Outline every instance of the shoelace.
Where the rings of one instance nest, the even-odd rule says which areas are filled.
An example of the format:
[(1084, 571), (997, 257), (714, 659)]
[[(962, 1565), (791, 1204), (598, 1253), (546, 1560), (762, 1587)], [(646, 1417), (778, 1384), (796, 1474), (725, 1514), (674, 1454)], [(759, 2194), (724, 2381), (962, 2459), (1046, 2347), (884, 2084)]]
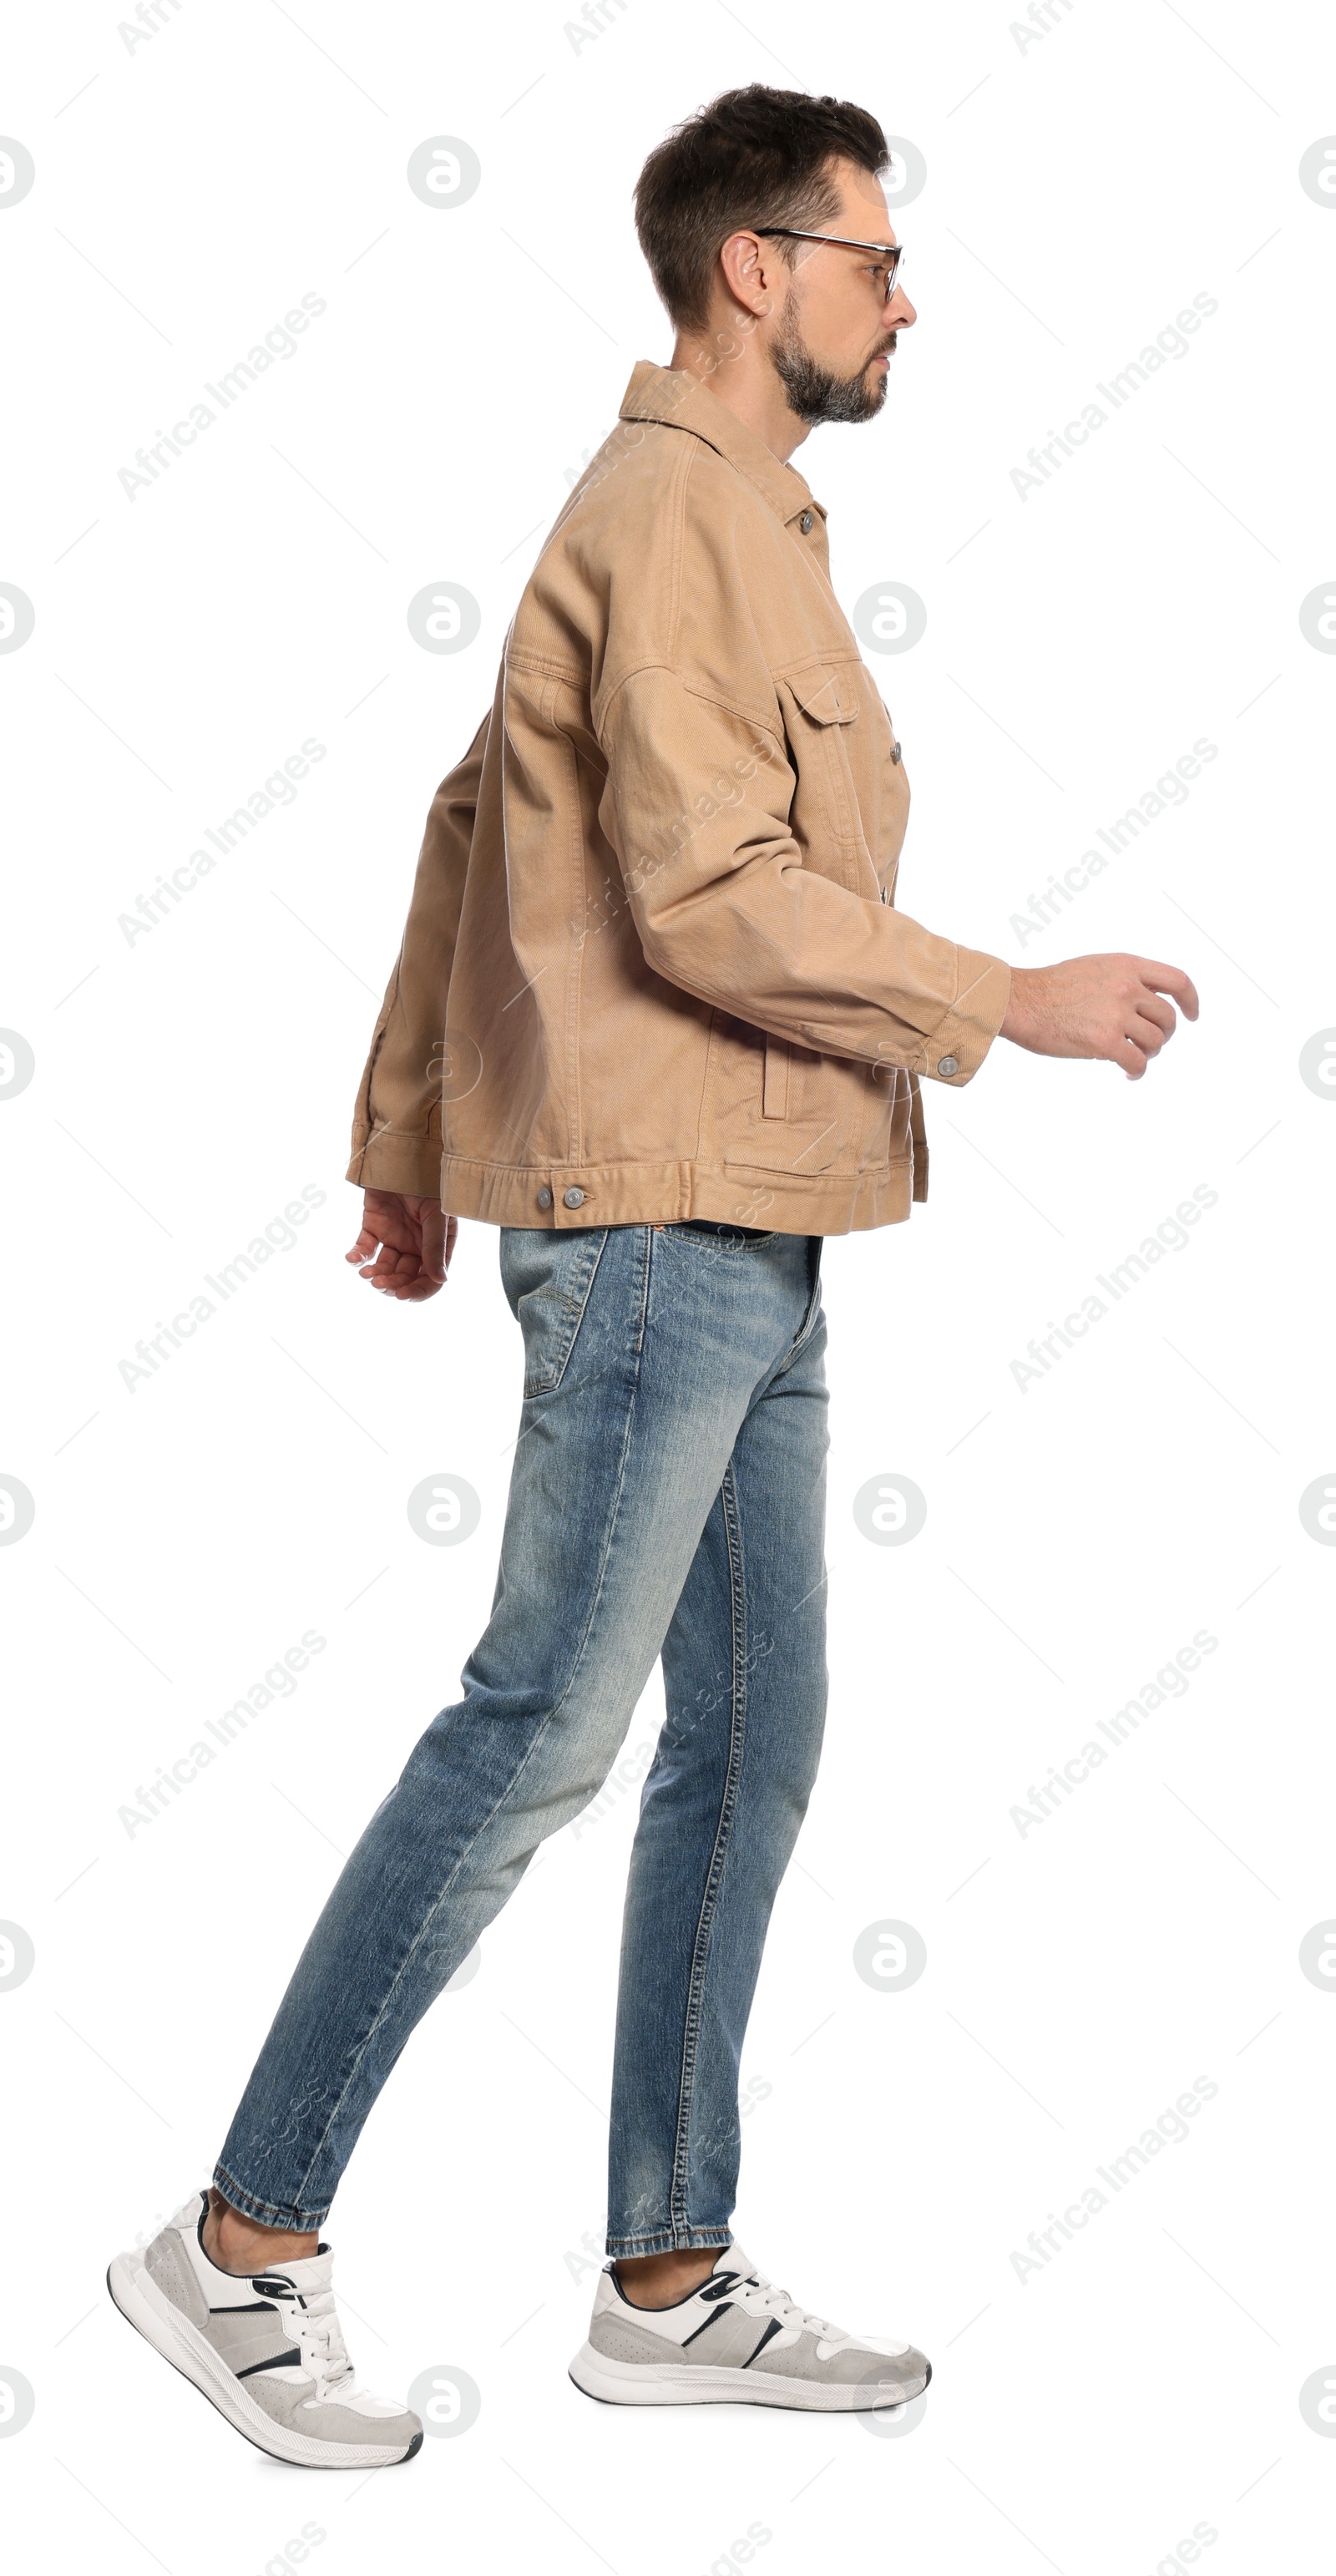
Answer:
[(741, 2291), (755, 2294), (742, 2297), (739, 2302), (752, 2311), (772, 2314), (778, 2318), (782, 2326), (809, 2331), (822, 2340), (845, 2340), (844, 2330), (830, 2322), (800, 2308), (787, 2292), (761, 2275), (745, 2276), (740, 2285)]
[(337, 2387), (348, 2396), (355, 2386), (355, 2372), (345, 2344), (331, 2286), (310, 2295), (294, 2293), (291, 2330), (301, 2346), (303, 2366), (314, 2378), (322, 2398), (329, 2389)]

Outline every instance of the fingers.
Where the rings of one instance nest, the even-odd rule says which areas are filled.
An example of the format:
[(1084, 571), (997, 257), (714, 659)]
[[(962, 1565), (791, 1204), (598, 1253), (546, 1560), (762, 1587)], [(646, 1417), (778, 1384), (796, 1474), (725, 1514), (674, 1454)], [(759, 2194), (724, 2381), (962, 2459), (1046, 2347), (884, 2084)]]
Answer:
[(405, 1286), (413, 1284), (421, 1276), (422, 1264), (418, 1252), (383, 1245), (375, 1262), (360, 1274), (370, 1285), (383, 1293), (400, 1293)]
[(388, 1292), (396, 1302), (420, 1302), (438, 1293), (445, 1280), (421, 1276), (416, 1279), (395, 1287)]
[(1148, 1060), (1156, 1057), (1173, 1034), (1176, 1026), (1176, 1015), (1169, 1005), (1142, 998), (1130, 1015), (1123, 1032)]
[(358, 1264), (360, 1275), (381, 1291), (407, 1276), (418, 1276), (421, 1238), (420, 1210), (424, 1203), (404, 1195), (368, 1188), (364, 1194), (363, 1223), (357, 1239), (345, 1257), (350, 1264)]
[(1158, 1055), (1173, 1032), (1173, 1020), (1167, 1030), (1151, 1018), (1143, 1005), (1141, 1010), (1131, 1015), (1120, 1037), (1113, 1060), (1122, 1064), (1132, 1078), (1139, 1078)]
[[(1153, 991), (1143, 991), (1135, 996), (1134, 1010), (1139, 1021), (1148, 1023), (1159, 1031), (1162, 1041), (1172, 1036), (1177, 1024), (1177, 1015), (1172, 1004), (1162, 999)], [(1140, 1043), (1140, 1028), (1136, 1032)]]
[(446, 1283), (450, 1260), (458, 1234), (458, 1218), (446, 1213), (439, 1203), (423, 1201), (422, 1252), (417, 1276), (410, 1275), (411, 1264), (406, 1257), (401, 1258), (399, 1275), (389, 1283), (388, 1293), (403, 1302), (418, 1302), (435, 1294)]
[(423, 1202), (422, 1244), (402, 1247), (381, 1239), (373, 1227), (365, 1228), (348, 1259), (359, 1258), (362, 1264), (359, 1275), (377, 1292), (398, 1302), (420, 1302), (437, 1293), (446, 1280), (449, 1255), (457, 1233), (457, 1219), (447, 1218), (439, 1203)]
[(1130, 961), (1152, 992), (1169, 994), (1190, 1021), (1195, 1021), (1199, 1015), (1199, 999), (1195, 986), (1183, 970), (1155, 961), (1135, 958)]
[(382, 1281), (371, 1274), (371, 1284), (396, 1302), (420, 1302), (436, 1294), (444, 1283), (444, 1269), (438, 1277), (427, 1272), (416, 1256), (400, 1255), (396, 1272)]
[(389, 1285), (407, 1272), (417, 1275), (418, 1257), (415, 1251), (403, 1251), (388, 1243), (381, 1243), (377, 1249), (377, 1240), (373, 1235), (369, 1245), (359, 1245), (346, 1258), (351, 1262), (358, 1259), (360, 1276), (378, 1288)]
[(1137, 981), (1123, 988), (1127, 1014), (1112, 1060), (1119, 1063), (1129, 1079), (1138, 1080), (1175, 1032), (1178, 1020), (1173, 1001), (1161, 997), (1171, 993), (1189, 1019), (1198, 1017), (1198, 997), (1190, 979), (1180, 970), (1155, 961), (1132, 958), (1125, 961)]

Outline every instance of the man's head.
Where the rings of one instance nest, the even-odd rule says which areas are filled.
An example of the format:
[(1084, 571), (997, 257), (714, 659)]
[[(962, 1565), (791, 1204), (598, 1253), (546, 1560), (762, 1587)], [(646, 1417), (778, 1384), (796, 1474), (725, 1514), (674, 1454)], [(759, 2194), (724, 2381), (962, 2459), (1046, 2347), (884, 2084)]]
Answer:
[(895, 245), (880, 177), (890, 161), (882, 129), (870, 113), (849, 103), (756, 85), (724, 94), (679, 127), (646, 159), (635, 196), (637, 232), (658, 292), (676, 327), (679, 345), (699, 369), (735, 357), (761, 363), (779, 381), (788, 411), (804, 422), (869, 420), (882, 406), (897, 333), (916, 319), (900, 285), (887, 297), (888, 252)]

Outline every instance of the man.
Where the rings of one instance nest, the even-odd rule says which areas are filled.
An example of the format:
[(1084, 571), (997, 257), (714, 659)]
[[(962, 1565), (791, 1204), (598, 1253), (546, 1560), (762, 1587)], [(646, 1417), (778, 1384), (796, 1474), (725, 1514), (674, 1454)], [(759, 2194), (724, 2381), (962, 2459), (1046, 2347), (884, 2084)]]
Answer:
[(914, 323), (879, 175), (888, 165), (881, 127), (857, 106), (756, 87), (720, 97), (649, 156), (636, 193), (638, 236), (677, 333), (670, 365), (637, 364), (616, 426), (556, 521), (510, 628), (491, 712), (431, 806), (406, 933), (359, 1094), (350, 1177), (365, 1186), (364, 1226), (349, 1257), (380, 1293), (412, 1302), (441, 1288), (461, 1213), (499, 1226), (503, 1285), (525, 1336), (524, 1402), (492, 1617), (463, 1674), (463, 1697), (429, 1726), (334, 1887), (263, 2047), (207, 2192), (108, 2276), (122, 2310), (251, 2439), (283, 2460), (357, 2468), (412, 2456), (423, 2438), (416, 2417), (358, 2389), (339, 2333), (321, 2227), (362, 2124), (407, 2037), (550, 1836), (597, 1794), (660, 1654), (667, 1716), (644, 1792), (627, 1893), (612, 2103), (607, 2254), (576, 2386), (621, 2404), (745, 2401), (830, 2411), (903, 2405), (927, 2385), (930, 2364), (908, 2343), (845, 2333), (774, 2288), (731, 2239), (738, 2161), (737, 2069), (771, 1906), (811, 1792), (824, 1716), (822, 1237), (904, 1219), (927, 1189), (919, 1079), (962, 1088), (999, 1035), (1044, 1055), (1107, 1059), (1137, 1079), (1197, 997), (1183, 972), (1126, 956), (1021, 970), (926, 931), (892, 905), (909, 798), (898, 740), (830, 586), (823, 510), (789, 460), (813, 424), (876, 418), (900, 334)]

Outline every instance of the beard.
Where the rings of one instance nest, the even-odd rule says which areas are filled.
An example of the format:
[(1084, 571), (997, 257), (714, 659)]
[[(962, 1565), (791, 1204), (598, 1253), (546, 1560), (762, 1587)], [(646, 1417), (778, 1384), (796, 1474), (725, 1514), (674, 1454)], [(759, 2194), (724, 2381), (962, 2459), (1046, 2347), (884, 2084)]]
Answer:
[[(889, 374), (880, 371), (869, 381), (867, 371), (870, 360), (854, 374), (842, 378), (815, 360), (802, 339), (791, 296), (786, 302), (771, 353), (772, 364), (785, 389), (788, 407), (810, 427), (828, 422), (863, 423), (876, 416), (885, 401)], [(883, 352), (894, 355), (897, 340), (892, 333), (883, 345)]]

